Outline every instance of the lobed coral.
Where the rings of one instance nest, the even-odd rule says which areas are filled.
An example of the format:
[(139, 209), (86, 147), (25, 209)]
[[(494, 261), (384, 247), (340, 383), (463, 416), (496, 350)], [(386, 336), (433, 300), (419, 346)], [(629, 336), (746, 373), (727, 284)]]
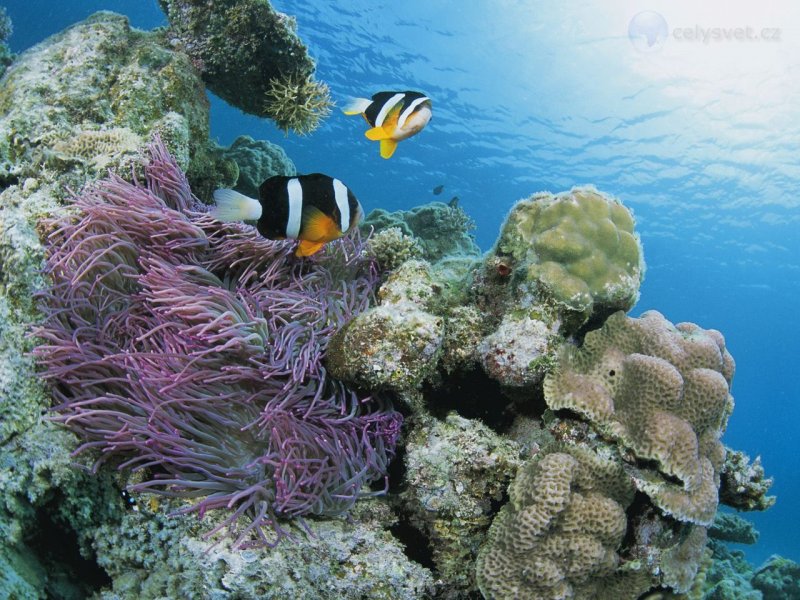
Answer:
[(642, 252), (631, 213), (617, 200), (590, 187), (576, 187), (570, 191), (555, 195), (545, 192), (539, 193), (517, 203), (507, 217), (487, 264), (487, 270), (497, 270), (499, 260), (503, 271), (513, 275), (513, 288), (524, 288), (523, 293), (534, 293), (539, 303), (549, 306), (573, 330), (591, 318), (601, 320), (616, 310), (628, 310), (635, 304), (644, 272)]
[(648, 495), (659, 508), (680, 520), (705, 525), (711, 525), (718, 503), (719, 477), (726, 451), (719, 440), (733, 407), (729, 386), (734, 373), (734, 363), (719, 332), (684, 323), (674, 326), (659, 313), (650, 310), (637, 319), (626, 317), (621, 311), (612, 315), (599, 330), (588, 333), (581, 348), (566, 345), (560, 355), (558, 366), (545, 380), (544, 388), (547, 405), (554, 410), (569, 409), (581, 415), (602, 433), (633, 453), (637, 459), (655, 461), (658, 470), (643, 468), (636, 473), (637, 486)]
[(53, 285), (40, 296), (46, 319), (36, 332), (43, 342), (35, 352), (56, 401), (57, 418), (84, 440), (78, 451), (101, 449), (95, 468), (110, 462), (150, 474), (130, 489), (198, 500), (180, 511), (202, 514), (214, 508), (232, 511), (211, 533), (236, 524), (246, 514), (251, 522), (238, 530), (237, 545), (271, 542), (265, 529), (273, 529), (277, 540), (285, 533), (277, 519), (308, 515), (338, 515), (348, 510), (368, 483), (385, 477), (402, 418), (385, 405), (360, 398), (327, 375), (321, 364), (330, 336), (350, 317), (366, 307), (376, 280), (371, 264), (360, 257), (359, 241), (344, 240), (314, 262), (292, 259), (291, 244), (268, 241), (244, 226), (222, 225), (200, 211), (180, 169), (159, 141), (153, 145), (144, 183), (128, 183), (112, 175), (76, 198), (72, 212), (52, 224), (47, 271)]
[(521, 468), (509, 489), (510, 499), (493, 521), (487, 541), (481, 548), (476, 564), (478, 585), (485, 598), (495, 600), (511, 599), (550, 600), (590, 598), (614, 600), (635, 599), (650, 588), (654, 581), (646, 571), (620, 568), (619, 549), (627, 528), (626, 509), (633, 500), (635, 489), (619, 463), (583, 447), (558, 445), (536, 455)]

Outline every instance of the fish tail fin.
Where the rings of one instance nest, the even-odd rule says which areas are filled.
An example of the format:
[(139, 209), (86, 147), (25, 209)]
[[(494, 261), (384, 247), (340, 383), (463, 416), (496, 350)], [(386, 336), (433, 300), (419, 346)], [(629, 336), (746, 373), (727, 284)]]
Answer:
[(346, 106), (342, 109), (345, 115), (355, 115), (360, 114), (366, 111), (367, 107), (372, 103), (372, 100), (363, 98), (348, 98), (348, 102)]
[(387, 159), (391, 157), (395, 151), (397, 147), (397, 141), (390, 139), (382, 139), (380, 142), (380, 154), (382, 158)]
[(261, 217), (262, 209), (259, 201), (231, 189), (218, 189), (213, 192), (213, 196), (215, 203), (215, 207), (211, 210), (211, 215), (218, 220), (225, 222), (249, 220), (257, 220)]

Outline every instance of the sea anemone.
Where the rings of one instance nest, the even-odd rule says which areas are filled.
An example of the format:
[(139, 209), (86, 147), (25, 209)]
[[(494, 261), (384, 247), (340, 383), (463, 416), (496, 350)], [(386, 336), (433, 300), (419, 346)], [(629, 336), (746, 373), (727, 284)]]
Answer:
[(290, 129), (301, 135), (309, 134), (317, 128), (322, 120), (330, 114), (332, 103), (328, 86), (323, 83), (308, 77), (287, 77), (271, 79), (269, 88), (265, 95), (263, 109), (264, 115), (273, 119), (279, 128), (287, 134)]
[(382, 401), (360, 397), (328, 376), (321, 362), (332, 334), (354, 315), (368, 306), (378, 280), (374, 264), (363, 256), (360, 237), (343, 238), (312, 259), (295, 259), (291, 243), (265, 240), (249, 226), (220, 223), (209, 216), (190, 191), (184, 175), (158, 139), (151, 146), (144, 182), (129, 183), (113, 174), (74, 197), (71, 209), (51, 223), (46, 272), (53, 284), (38, 297), (46, 318), (35, 333), (42, 342), (34, 351), (55, 400), (54, 416), (83, 440), (77, 451), (100, 450), (93, 469), (107, 463), (145, 473), (145, 479), (130, 489), (196, 501), (180, 511), (202, 514), (213, 508), (231, 512), (209, 535), (227, 526), (236, 533), (236, 547), (277, 543), (286, 533), (279, 520), (306, 515), (330, 516), (345, 513), (371, 483), (385, 478), (403, 418)]

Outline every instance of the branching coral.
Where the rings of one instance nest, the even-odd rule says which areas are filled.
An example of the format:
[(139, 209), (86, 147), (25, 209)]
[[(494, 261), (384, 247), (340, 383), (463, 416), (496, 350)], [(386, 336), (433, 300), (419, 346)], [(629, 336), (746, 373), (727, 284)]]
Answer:
[(238, 529), (237, 545), (272, 543), (286, 533), (276, 519), (306, 515), (343, 514), (362, 493), (362, 486), (385, 476), (402, 419), (386, 405), (360, 398), (327, 376), (321, 362), (331, 335), (352, 315), (366, 308), (376, 283), (375, 266), (363, 258), (360, 240), (344, 239), (312, 262), (294, 259), (289, 243), (265, 240), (245, 225), (222, 225), (201, 211), (177, 165), (158, 140), (152, 147), (145, 182), (131, 184), (113, 175), (77, 196), (72, 212), (52, 223), (47, 270), (53, 285), (40, 296), (46, 319), (36, 333), (44, 342), (35, 352), (56, 399), (56, 418), (83, 438), (79, 450), (101, 450), (95, 468), (109, 461), (150, 474), (132, 489), (197, 500), (182, 511), (202, 515), (209, 509), (230, 509), (230, 515), (213, 533), (248, 514), (251, 523)]
[(272, 79), (264, 98), (263, 113), (274, 120), (277, 126), (287, 133), (290, 129), (301, 135), (305, 135), (314, 131), (319, 125), (320, 121), (330, 114), (332, 103), (328, 86), (321, 82), (312, 79), (288, 77)]

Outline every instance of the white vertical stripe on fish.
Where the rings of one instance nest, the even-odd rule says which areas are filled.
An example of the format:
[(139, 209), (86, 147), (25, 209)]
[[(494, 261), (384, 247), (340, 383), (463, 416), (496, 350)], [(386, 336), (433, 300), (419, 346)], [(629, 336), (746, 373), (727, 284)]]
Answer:
[(401, 114), (398, 120), (398, 128), (402, 128), (408, 118), (418, 106), (429, 99), (428, 97), (422, 97), (414, 100)]
[(287, 186), (289, 209), (286, 230), (286, 238), (297, 239), (300, 232), (303, 203), (303, 192), (299, 179), (293, 178), (287, 182)]
[(345, 233), (349, 227), (350, 219), (350, 210), (348, 196), (348, 191), (345, 185), (339, 180), (333, 177), (333, 186), (336, 203), (340, 213), (340, 230)]
[(405, 93), (398, 93), (391, 97), (381, 108), (375, 121), (375, 127), (381, 127), (387, 115), (392, 108), (400, 101), (405, 97)]

